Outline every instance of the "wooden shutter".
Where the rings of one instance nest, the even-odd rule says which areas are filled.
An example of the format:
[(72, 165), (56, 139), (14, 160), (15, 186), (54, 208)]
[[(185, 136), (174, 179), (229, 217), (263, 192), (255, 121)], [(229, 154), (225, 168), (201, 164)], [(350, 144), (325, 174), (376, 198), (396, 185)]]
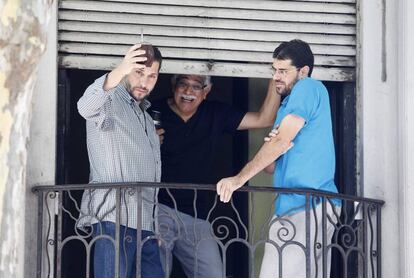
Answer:
[(301, 0), (297, 1), (281, 0), (113, 0), (60, 0), (58, 18), (59, 62), (61, 67), (88, 69), (102, 69), (109, 70), (118, 64), (126, 51), (133, 44), (139, 42), (142, 27), (146, 40), (159, 47), (164, 58), (162, 72), (169, 73), (189, 73), (228, 76), (269, 78), (271, 74), (272, 51), (280, 42), (297, 38), (308, 41), (315, 55), (314, 77), (323, 80), (347, 81), (355, 79), (356, 35), (356, 0)]

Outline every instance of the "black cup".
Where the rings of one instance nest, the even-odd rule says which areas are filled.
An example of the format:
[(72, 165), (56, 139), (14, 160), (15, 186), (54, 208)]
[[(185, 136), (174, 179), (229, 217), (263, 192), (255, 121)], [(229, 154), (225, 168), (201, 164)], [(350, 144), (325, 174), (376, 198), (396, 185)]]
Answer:
[(142, 64), (145, 64), (146, 67), (151, 67), (154, 61), (155, 56), (154, 54), (154, 50), (152, 45), (148, 43), (143, 42), (141, 45), (140, 49), (145, 50), (146, 52), (144, 56), (148, 59)]
[(158, 129), (162, 128), (161, 116), (161, 112), (156, 110), (152, 110), (151, 109), (150, 114), (154, 122), (155, 128)]

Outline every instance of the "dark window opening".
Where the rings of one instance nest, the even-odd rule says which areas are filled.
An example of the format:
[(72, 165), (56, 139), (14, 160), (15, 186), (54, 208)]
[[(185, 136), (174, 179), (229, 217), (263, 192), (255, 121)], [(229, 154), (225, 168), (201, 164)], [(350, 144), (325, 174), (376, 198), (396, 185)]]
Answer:
[[(86, 147), (85, 120), (77, 113), (76, 103), (88, 86), (105, 72), (100, 71), (69, 69), (61, 69), (59, 73), (58, 122), (58, 138), (57, 173), (56, 180), (58, 184), (65, 184), (88, 183), (89, 165)], [(336, 170), (335, 181), (341, 194), (357, 195), (356, 178), (357, 173), (356, 164), (356, 101), (355, 84), (348, 82), (324, 82), (328, 89), (330, 96), (336, 155)], [(248, 151), (248, 139), (247, 132), (240, 132), (235, 136), (224, 136), (221, 149), (216, 151), (217, 158), (215, 162), (217, 178), (234, 174), (246, 163)], [(208, 98), (227, 102), (247, 110), (248, 104), (248, 78), (213, 77), (214, 87)], [(63, 252), (62, 277), (85, 277), (85, 263), (84, 250), (75, 244), (66, 246)], [(227, 262), (228, 277), (248, 277), (248, 252), (242, 248), (231, 248), (228, 253)], [(170, 75), (161, 74), (150, 99), (157, 99), (171, 94)], [(245, 223), (247, 223), (248, 211), (247, 197), (239, 197), (235, 202), (237, 208)], [(343, 277), (342, 270), (342, 264), (333, 252), (332, 277)], [(64, 237), (68, 236), (74, 225), (73, 219), (65, 218), (63, 222), (63, 229)], [(358, 270), (348, 266), (348, 277), (356, 277)], [(175, 267), (173, 277), (184, 277), (179, 267)], [(226, 215), (226, 207), (222, 206), (220, 212)], [(81, 191), (75, 198), (81, 199)], [(175, 262), (173, 266), (178, 266), (179, 262)]]

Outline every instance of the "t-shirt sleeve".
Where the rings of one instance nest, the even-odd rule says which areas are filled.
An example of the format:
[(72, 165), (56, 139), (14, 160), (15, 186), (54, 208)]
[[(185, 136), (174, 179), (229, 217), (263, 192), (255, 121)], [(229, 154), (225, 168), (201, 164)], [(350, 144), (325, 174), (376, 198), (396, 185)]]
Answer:
[(237, 129), (246, 113), (246, 112), (236, 107), (232, 106), (228, 104), (216, 102), (215, 104), (216, 106), (216, 112), (219, 116), (218, 119), (220, 119), (220, 124), (223, 132), (230, 133), (234, 133)]
[(285, 115), (293, 114), (302, 118), (305, 120), (305, 125), (310, 121), (315, 113), (319, 103), (319, 96), (317, 84), (318, 81), (307, 78), (297, 82), (292, 91), (289, 98), (285, 111), (286, 111)]

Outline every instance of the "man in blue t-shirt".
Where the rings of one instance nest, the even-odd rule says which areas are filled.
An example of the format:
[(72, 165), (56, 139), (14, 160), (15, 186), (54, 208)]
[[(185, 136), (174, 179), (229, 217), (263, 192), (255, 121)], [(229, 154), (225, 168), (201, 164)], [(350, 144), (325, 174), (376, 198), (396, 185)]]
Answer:
[[(329, 98), (326, 88), (320, 81), (310, 78), (313, 69), (314, 57), (309, 45), (305, 42), (298, 40), (283, 43), (273, 52), (273, 79), (275, 83), (277, 93), (285, 97), (278, 111), (275, 126), (279, 129), (269, 136), (264, 144), (254, 158), (236, 176), (223, 179), (217, 184), (217, 192), (220, 196), (221, 201), (228, 202), (234, 192), (261, 170), (274, 174), (274, 187), (321, 190), (337, 193), (337, 189), (334, 182), (335, 158)], [(260, 278), (278, 277), (306, 277), (306, 260), (305, 251), (296, 244), (300, 243), (306, 246), (306, 196), (297, 194), (279, 194), (275, 206), (275, 215), (270, 223), (269, 236), (269, 242), (265, 246), (265, 251), (260, 274)], [(318, 242), (322, 244), (322, 206), (318, 198), (311, 198), (309, 207), (312, 208), (310, 220), (311, 256), (310, 265), (311, 277), (322, 277), (324, 271), (329, 277), (330, 269), (330, 251), (327, 255), (326, 269), (322, 270), (322, 248), (314, 248)], [(334, 200), (327, 203), (327, 215), (334, 219), (333, 214), (339, 211), (339, 202)], [(334, 229), (334, 223), (327, 221), (326, 236), (327, 241), (331, 240)], [(288, 241), (283, 241), (280, 237), (280, 231), (286, 232), (294, 238)], [(279, 261), (283, 267), (279, 270)], [(284, 256), (278, 255), (280, 250)]]

